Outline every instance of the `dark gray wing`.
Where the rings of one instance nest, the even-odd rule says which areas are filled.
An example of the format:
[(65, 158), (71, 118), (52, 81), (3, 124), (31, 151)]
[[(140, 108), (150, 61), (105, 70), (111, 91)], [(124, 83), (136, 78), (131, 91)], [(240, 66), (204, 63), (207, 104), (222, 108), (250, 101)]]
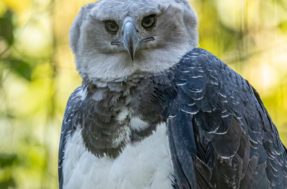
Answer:
[(68, 101), (62, 124), (61, 134), (59, 147), (58, 158), (58, 170), (59, 188), (62, 189), (63, 185), (63, 174), (62, 170), (64, 154), (65, 144), (68, 137), (69, 136), (75, 131), (77, 125), (80, 123), (81, 119), (81, 113), (80, 109), (81, 105), (81, 97), (79, 94), (81, 90), (81, 86), (80, 88), (76, 89), (71, 95)]
[(176, 69), (176, 75), (177, 97), (171, 104), (169, 110), (168, 129), (172, 158), (175, 171), (176, 188), (183, 189), (193, 189), (197, 188), (206, 189), (210, 188), (229, 189), (227, 188), (258, 189), (273, 188), (280, 189), (287, 188), (287, 172), (286, 151), (279, 138), (278, 133), (256, 91), (251, 87), (249, 83), (210, 53), (202, 49), (194, 49), (183, 57)]

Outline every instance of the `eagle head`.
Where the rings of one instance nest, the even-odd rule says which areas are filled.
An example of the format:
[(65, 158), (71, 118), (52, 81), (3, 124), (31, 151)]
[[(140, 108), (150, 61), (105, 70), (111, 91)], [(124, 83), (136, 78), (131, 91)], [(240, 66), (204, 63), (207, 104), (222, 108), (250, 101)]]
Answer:
[(88, 5), (82, 8), (72, 27), (70, 34), (70, 43), (76, 58), (77, 68), (81, 76), (86, 79), (91, 81), (96, 80), (106, 81), (123, 80), (129, 76), (136, 72), (150, 72), (154, 73), (161, 72), (171, 67), (179, 61), (182, 56), (193, 48), (197, 46), (198, 40), (197, 23), (196, 14), (185, 0), (102, 0)]

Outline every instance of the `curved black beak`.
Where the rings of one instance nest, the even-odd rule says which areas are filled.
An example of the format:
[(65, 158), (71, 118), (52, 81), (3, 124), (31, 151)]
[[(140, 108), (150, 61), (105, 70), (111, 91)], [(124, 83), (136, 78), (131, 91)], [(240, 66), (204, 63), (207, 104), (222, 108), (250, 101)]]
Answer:
[(123, 43), (124, 47), (128, 52), (132, 60), (134, 60), (135, 55), (139, 45), (140, 39), (139, 34), (135, 26), (135, 25), (131, 19), (127, 19), (124, 23), (122, 30), (123, 39)]

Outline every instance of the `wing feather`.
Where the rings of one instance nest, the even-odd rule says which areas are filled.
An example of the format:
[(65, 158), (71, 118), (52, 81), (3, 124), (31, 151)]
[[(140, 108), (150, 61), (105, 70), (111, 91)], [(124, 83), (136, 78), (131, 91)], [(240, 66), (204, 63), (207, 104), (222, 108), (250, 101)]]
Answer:
[[(279, 138), (278, 133), (267, 112), (258, 94), (247, 81), (210, 53), (202, 49), (194, 49), (183, 57), (176, 69), (176, 84), (178, 93), (177, 96), (169, 108), (170, 116), (168, 120), (168, 128), (175, 171), (178, 188), (182, 189), (193, 188), (269, 188), (283, 189), (287, 184), (287, 172), (286, 151)], [(190, 183), (188, 184), (181, 185), (181, 179)], [(190, 173), (195, 170), (195, 174)]]
[(58, 170), (59, 188), (62, 189), (63, 185), (63, 164), (64, 156), (65, 144), (67, 139), (75, 130), (78, 124), (80, 123), (81, 119), (81, 109), (80, 111), (81, 103), (81, 98), (80, 93), (83, 87), (79, 87), (72, 93), (68, 101), (65, 112), (62, 124), (61, 134), (59, 147), (58, 158)]

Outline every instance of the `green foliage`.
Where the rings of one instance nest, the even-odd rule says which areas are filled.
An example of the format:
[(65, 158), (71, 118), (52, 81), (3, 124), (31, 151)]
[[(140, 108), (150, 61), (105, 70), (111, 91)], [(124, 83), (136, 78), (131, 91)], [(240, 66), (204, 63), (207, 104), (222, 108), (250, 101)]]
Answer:
[(13, 166), (17, 161), (17, 155), (15, 154), (6, 154), (0, 153), (0, 168), (2, 169)]
[(7, 10), (1, 18), (0, 16), (0, 27), (1, 25), (0, 34), (0, 39), (1, 39), (8, 43), (8, 45), (12, 45), (14, 41), (14, 37), (13, 33), (14, 29), (13, 20), (13, 12), (9, 10)]
[(4, 180), (1, 180), (0, 183), (0, 188), (3, 189), (9, 189), (16, 188), (16, 182), (14, 178), (13, 177), (9, 177)]
[(14, 14), (11, 10), (7, 10), (1, 18), (0, 16), (0, 24), (1, 28), (0, 33), (0, 39), (4, 42), (6, 43), (6, 47), (1, 54), (2, 55), (0, 63), (4, 65), (4, 68), (1, 69), (7, 69), (19, 76), (19, 77), (29, 81), (31, 81), (32, 71), (33, 73), (33, 68), (31, 64), (27, 61), (22, 58), (18, 58), (16, 57), (12, 54), (10, 49), (13, 47), (14, 43), (14, 30), (16, 29), (13, 23)]
[(7, 69), (8, 69), (12, 72), (19, 76), (19, 77), (24, 79), (28, 81), (31, 81), (32, 77), (33, 69), (34, 69), (32, 65), (27, 61), (10, 56), (9, 58), (4, 59), (1, 61)]
[(17, 155), (15, 154), (6, 154), (0, 153), (0, 170), (1, 168), (0, 175), (0, 187), (1, 189), (16, 188), (16, 181), (13, 175), (13, 170), (14, 166), (16, 166), (18, 159)]

